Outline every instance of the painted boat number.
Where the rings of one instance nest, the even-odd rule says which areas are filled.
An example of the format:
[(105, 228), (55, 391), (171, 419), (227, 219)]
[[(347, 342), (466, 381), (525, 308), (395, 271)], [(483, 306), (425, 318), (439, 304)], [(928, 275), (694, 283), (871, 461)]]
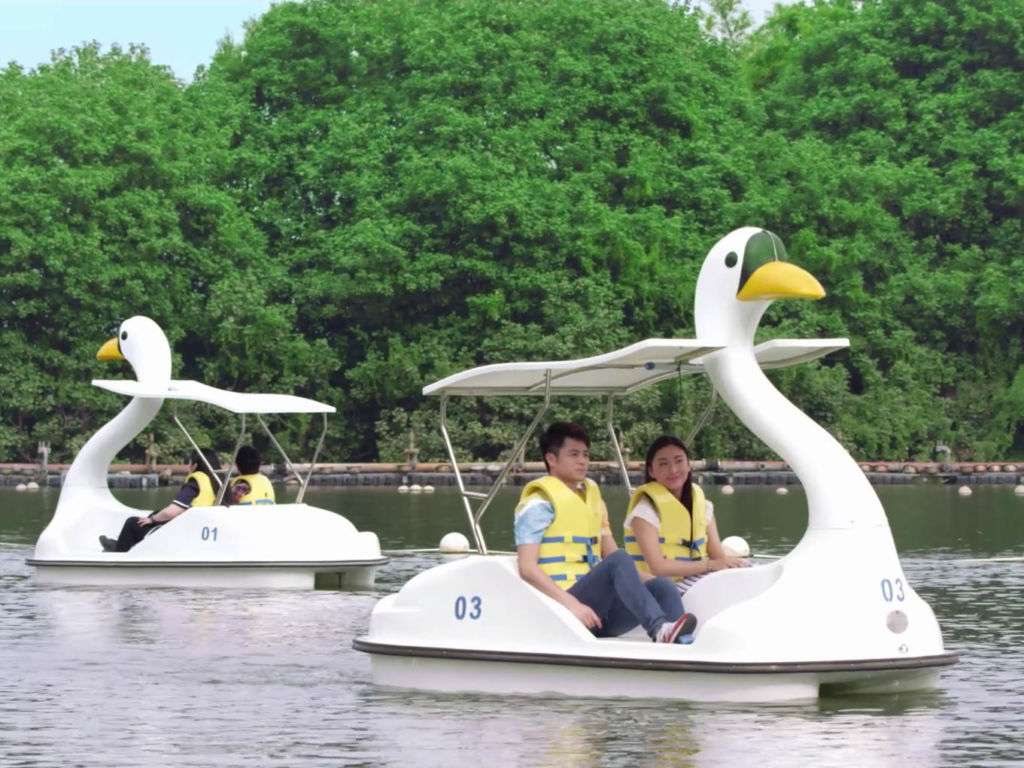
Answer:
[(468, 599), (468, 603), (466, 597), (461, 595), (456, 598), (454, 605), (454, 615), (457, 620), (462, 620), (468, 617), (470, 620), (476, 620), (480, 618), (482, 614), (482, 598), (479, 596), (472, 596)]
[(892, 602), (894, 598), (898, 601), (904, 601), (905, 597), (902, 579), (898, 578), (893, 581), (886, 579), (881, 579), (881, 587), (883, 599), (887, 602)]
[(204, 541), (217, 541), (218, 527), (208, 527), (204, 526), (201, 531), (201, 539)]

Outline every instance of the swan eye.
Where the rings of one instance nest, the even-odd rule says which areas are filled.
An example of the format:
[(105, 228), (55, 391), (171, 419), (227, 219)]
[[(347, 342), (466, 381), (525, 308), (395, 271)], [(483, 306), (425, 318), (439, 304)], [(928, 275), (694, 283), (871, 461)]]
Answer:
[(122, 331), (121, 335), (120, 337), (122, 341), (127, 339), (127, 335), (128, 335), (126, 331)]
[(737, 264), (738, 258), (737, 254), (734, 252), (729, 252), (725, 258), (725, 263), (726, 267), (731, 268)]

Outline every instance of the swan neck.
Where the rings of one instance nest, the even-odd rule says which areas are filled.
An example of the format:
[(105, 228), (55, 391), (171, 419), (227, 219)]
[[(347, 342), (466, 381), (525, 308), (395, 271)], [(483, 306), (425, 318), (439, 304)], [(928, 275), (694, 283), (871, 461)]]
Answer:
[(108, 488), (107, 477), (110, 465), (118, 453), (151, 422), (162, 406), (162, 399), (144, 398), (134, 398), (131, 402), (89, 439), (76, 456), (66, 476), (63, 487), (66, 491), (76, 487), (88, 487), (93, 489)]
[(716, 389), (744, 424), (793, 468), (808, 496), (809, 528), (846, 528), (866, 526), (888, 525), (881, 503), (867, 479), (854, 460), (835, 438), (794, 405), (772, 385), (757, 363), (751, 346), (727, 347), (707, 358), (706, 367)]

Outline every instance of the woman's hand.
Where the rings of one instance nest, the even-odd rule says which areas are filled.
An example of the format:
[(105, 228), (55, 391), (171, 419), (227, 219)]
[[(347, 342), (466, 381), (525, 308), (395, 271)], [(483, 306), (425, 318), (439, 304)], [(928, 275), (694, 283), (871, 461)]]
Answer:
[(708, 560), (708, 571), (717, 571), (732, 568), (739, 568), (749, 566), (749, 562), (745, 559), (732, 556), (722, 556), (724, 557)]
[(136, 518), (136, 519), (140, 527), (145, 527), (154, 523), (155, 522), (151, 517), (145, 516), (140, 516)]

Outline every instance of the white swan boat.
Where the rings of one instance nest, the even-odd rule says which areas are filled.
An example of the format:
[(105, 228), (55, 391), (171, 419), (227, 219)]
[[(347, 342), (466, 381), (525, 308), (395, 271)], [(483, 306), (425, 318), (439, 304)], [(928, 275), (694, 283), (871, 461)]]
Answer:
[(566, 609), (518, 577), (514, 557), (488, 556), (479, 523), (509, 468), (486, 495), (468, 491), (456, 475), (479, 554), (435, 567), (413, 578), (400, 591), (381, 600), (373, 610), (368, 634), (354, 641), (354, 648), (371, 654), (374, 681), (380, 685), (448, 691), (739, 701), (775, 701), (818, 697), (823, 689), (853, 692), (895, 692), (935, 686), (938, 670), (957, 661), (945, 648), (933, 610), (915, 593), (902, 569), (883, 507), (862, 471), (837, 441), (778, 392), (762, 371), (810, 360), (849, 345), (846, 339), (776, 340), (754, 345), (754, 334), (764, 311), (774, 299), (823, 297), (823, 288), (809, 273), (784, 261), (785, 250), (775, 234), (749, 226), (728, 234), (709, 251), (696, 284), (696, 339), (650, 339), (605, 355), (572, 361), (494, 364), (462, 372), (425, 387), (424, 392), (441, 398), (441, 430), (456, 468), (445, 418), (447, 399), (460, 395), (536, 395), (544, 399), (533, 422), (511, 455), (517, 456), (557, 395), (589, 395), (607, 398), (609, 434), (628, 487), (628, 479), (613, 425), (614, 402), (629, 393), (683, 373), (705, 373), (736, 416), (792, 466), (806, 490), (809, 528), (791, 553), (769, 565), (720, 571), (703, 578), (686, 593), (686, 608), (700, 620), (692, 645), (655, 645), (640, 631), (618, 638), (596, 638)]
[[(39, 583), (149, 586), (313, 588), (318, 576), (335, 584), (358, 587), (372, 585), (377, 568), (386, 562), (374, 532), (360, 532), (341, 515), (303, 503), (303, 497), (326, 432), (328, 414), (336, 411), (332, 406), (292, 395), (238, 393), (214, 388), (194, 381), (171, 380), (171, 346), (157, 323), (138, 315), (121, 324), (117, 338), (109, 340), (96, 356), (100, 359), (127, 359), (138, 380), (94, 380), (94, 386), (133, 398), (126, 407), (87, 441), (76, 457), (65, 478), (53, 518), (40, 537), (29, 564), (35, 567), (35, 580)], [(220, 486), (216, 507), (193, 507), (171, 520), (126, 553), (103, 552), (97, 540), (100, 534), (116, 534), (127, 517), (152, 512), (130, 508), (113, 497), (107, 482), (109, 467), (116, 454), (154, 419), (165, 400), (202, 402), (241, 415), (240, 445), (245, 434), (245, 416), (253, 414), (278, 449), (282, 449), (262, 418), (266, 414), (321, 414), (325, 426), (307, 474), (302, 478), (296, 502), (239, 507), (221, 506), (227, 478), (216, 478)], [(175, 414), (175, 420), (198, 451), (196, 444)]]

